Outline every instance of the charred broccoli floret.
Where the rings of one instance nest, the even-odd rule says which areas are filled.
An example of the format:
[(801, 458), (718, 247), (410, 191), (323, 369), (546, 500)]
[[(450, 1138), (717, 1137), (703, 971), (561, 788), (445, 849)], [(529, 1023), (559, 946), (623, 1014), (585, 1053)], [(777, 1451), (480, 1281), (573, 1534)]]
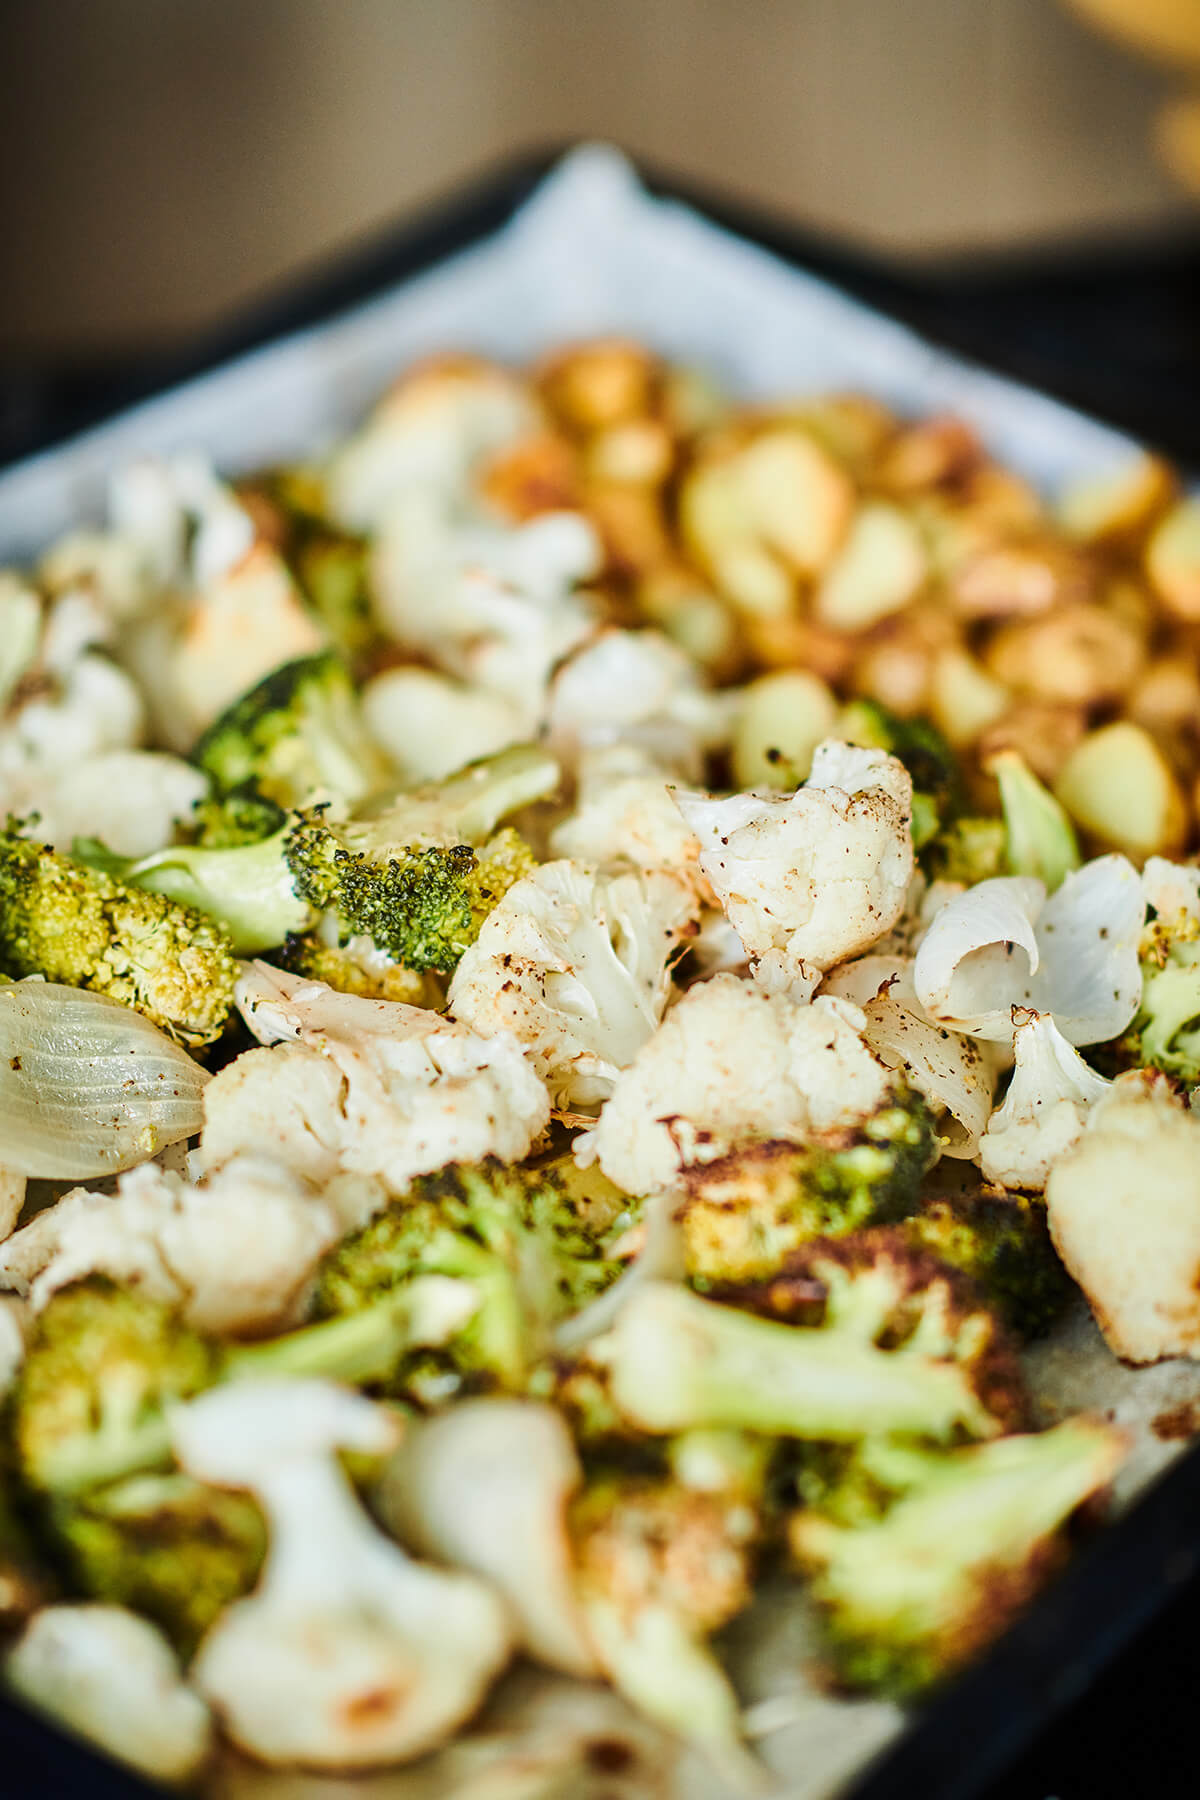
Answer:
[(199, 802), (193, 810), (188, 835), (191, 842), (204, 849), (223, 850), (260, 842), (275, 835), (285, 823), (286, 815), (282, 808), (249, 784), (232, 790), (218, 797), (211, 797)]
[(285, 815), (285, 823), (267, 837), (218, 849), (202, 843), (174, 845), (137, 860), (118, 859), (100, 845), (87, 842), (76, 846), (92, 865), (100, 868), (125, 885), (149, 895), (161, 895), (213, 921), (227, 932), (235, 954), (248, 957), (281, 944), (291, 934), (305, 932), (315, 921), (314, 909), (299, 894), (285, 855), (291, 826)]
[(1115, 1058), (1118, 1067), (1156, 1067), (1192, 1086), (1200, 1081), (1200, 922), (1182, 911), (1176, 918), (1154, 917), (1144, 931), (1139, 951), (1143, 982), (1141, 1003), (1132, 1024), (1116, 1045)]
[(204, 733), (192, 751), (192, 760), (210, 776), (220, 792), (250, 784), (282, 807), (302, 806), (320, 792), (354, 803), (388, 780), (387, 766), (368, 736), (360, 716), (357, 694), (347, 669), (335, 653), (326, 651), (282, 665), (233, 703)]
[(950, 1674), (1007, 1627), (1066, 1555), (1065, 1526), (1078, 1509), (1105, 1487), (1123, 1457), (1122, 1434), (1102, 1423), (1078, 1417), (1037, 1435), (1018, 1435), (942, 1453), (919, 1453), (908, 1447), (874, 1446), (872, 1452), (882, 1487), (904, 1490), (880, 1518), (846, 1524), (818, 1511), (803, 1511), (790, 1521), (790, 1546), (825, 1616), (831, 1660), (841, 1681), (904, 1699)]
[(53, 981), (102, 993), (145, 1014), (152, 1022), (185, 1044), (200, 1046), (219, 1037), (232, 1010), (237, 967), (228, 933), (199, 910), (160, 893), (152, 893), (34, 842), (11, 821), (0, 837), (0, 970), (12, 978), (40, 974)]
[(395, 961), (415, 970), (452, 971), (495, 903), (534, 865), (531, 852), (514, 830), (495, 831), (505, 816), (548, 794), (559, 781), (555, 760), (533, 746), (517, 746), (469, 766), (444, 782), (398, 794), (344, 822), (319, 808), (302, 813), (286, 839), (286, 856), (299, 893), (319, 909), (334, 912), (348, 935), (364, 934)]
[(72, 1500), (52, 1500), (41, 1515), (42, 1534), (72, 1587), (95, 1600), (129, 1607), (150, 1617), (164, 1629), (182, 1656), (188, 1659), (219, 1612), (254, 1586), (266, 1550), (265, 1526), (257, 1506), (247, 1495), (209, 1487), (177, 1472), (137, 1475)]
[(967, 1192), (926, 1198), (900, 1227), (908, 1239), (971, 1277), (1007, 1325), (1022, 1339), (1040, 1336), (1055, 1323), (1075, 1289), (1050, 1240), (1044, 1204), (1026, 1196)]
[(436, 1343), (473, 1311), (478, 1299), (464, 1285), (448, 1294), (445, 1282), (432, 1294), (417, 1283), (345, 1318), (328, 1319), (272, 1339), (244, 1345), (211, 1340), (185, 1325), (177, 1310), (97, 1275), (55, 1292), (39, 1315), (11, 1399), (13, 1443), (18, 1476), (30, 1490), (63, 1498), (79, 1496), (137, 1473), (169, 1469), (171, 1458), (166, 1408), (221, 1381), (272, 1375), (320, 1376), (352, 1383), (385, 1381), (417, 1344)]
[(944, 826), (923, 847), (921, 858), (923, 870), (930, 879), (962, 883), (968, 886), (1006, 873), (1007, 835), (1003, 818), (965, 814)]
[(857, 698), (842, 709), (837, 730), (847, 741), (869, 748), (881, 749), (898, 758), (908, 771), (913, 783), (912, 833), (917, 849), (924, 847), (961, 809), (963, 801), (962, 774), (955, 754), (936, 727), (923, 718), (901, 719), (875, 700)]
[(154, 1466), (167, 1460), (169, 1452), (163, 1409), (168, 1403), (189, 1398), (217, 1380), (219, 1349), (188, 1328), (173, 1310), (122, 1289), (107, 1278), (94, 1276), (57, 1292), (38, 1316), (12, 1396), (12, 1426), (17, 1466), (23, 1480), (35, 1490), (65, 1494), (120, 1477), (129, 1467)]
[(710, 1163), (693, 1165), (683, 1176), (687, 1195), (680, 1213), (687, 1273), (701, 1292), (717, 1283), (751, 1281), (770, 1275), (788, 1253), (819, 1237), (836, 1236), (902, 1218), (916, 1207), (920, 1182), (937, 1155), (933, 1118), (920, 1098), (904, 1089), (859, 1127), (833, 1131), (803, 1144), (770, 1142), (752, 1145)]
[(1023, 1424), (1028, 1404), (1017, 1358), (999, 1322), (966, 1278), (908, 1244), (896, 1228), (881, 1228), (812, 1244), (788, 1259), (784, 1270), (762, 1283), (719, 1289), (720, 1303), (668, 1284), (649, 1282), (629, 1296), (610, 1333), (590, 1346), (589, 1357), (605, 1371), (611, 1400), (632, 1424), (649, 1433), (672, 1434), (695, 1427), (725, 1426), (796, 1439), (842, 1441), (898, 1433), (946, 1442), (960, 1435), (987, 1437)]
[(352, 1315), (422, 1275), (453, 1276), (474, 1285), (480, 1305), (439, 1359), (425, 1358), (399, 1377), (419, 1394), (429, 1368), (441, 1371), (434, 1383), (441, 1389), (452, 1379), (516, 1390), (522, 1388), (535, 1361), (546, 1351), (549, 1327), (605, 1288), (618, 1274), (620, 1265), (603, 1257), (603, 1233), (582, 1217), (579, 1202), (555, 1171), (507, 1167), (493, 1158), (477, 1165), (454, 1165), (415, 1181), (409, 1193), (331, 1251), (318, 1272), (313, 1305), (317, 1317)]
[(288, 564), (302, 594), (324, 628), (331, 642), (355, 670), (366, 664), (381, 638), (371, 603), (368, 575), (368, 548), (365, 539), (334, 527), (325, 516), (325, 497), (319, 472), (300, 465), (275, 469), (238, 486), (239, 498), (247, 505)]

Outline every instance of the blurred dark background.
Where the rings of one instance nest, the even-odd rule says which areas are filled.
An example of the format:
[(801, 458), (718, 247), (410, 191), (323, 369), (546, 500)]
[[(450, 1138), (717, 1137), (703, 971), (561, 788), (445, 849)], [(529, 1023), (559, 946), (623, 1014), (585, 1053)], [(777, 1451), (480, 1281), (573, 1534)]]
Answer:
[[(293, 293), (297, 277), (340, 260), (456, 186), (519, 151), (591, 135), (613, 139), (659, 167), (799, 232), (802, 249), (929, 329), (1200, 459), (1198, 245), (1200, 157), (1187, 70), (1200, 70), (1199, 0), (1008, 0), (656, 0), (575, 0), (52, 0), (0, 3), (5, 98), (0, 113), (0, 210), (8, 248), (0, 290), (0, 456), (10, 457), (177, 371), (268, 297)], [(1130, 33), (1157, 54), (1137, 54)]]

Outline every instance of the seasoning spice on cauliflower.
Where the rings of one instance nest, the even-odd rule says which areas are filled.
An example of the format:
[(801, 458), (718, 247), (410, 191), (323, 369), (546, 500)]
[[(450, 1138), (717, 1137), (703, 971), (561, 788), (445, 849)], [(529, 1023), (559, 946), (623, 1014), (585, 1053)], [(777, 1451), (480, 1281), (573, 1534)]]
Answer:
[(654, 1031), (670, 997), (670, 964), (687, 935), (696, 908), (686, 884), (666, 871), (595, 873), (566, 859), (541, 865), (511, 888), (485, 920), (478, 939), (462, 956), (448, 993), (450, 1014), (485, 1037), (509, 1032), (526, 1048), (532, 1063), (549, 1087), (555, 1105), (565, 1110), (592, 1110), (610, 1095), (615, 1080)]
[(1083, 1290), (1111, 1350), (1130, 1363), (1150, 1363), (1172, 1355), (1200, 1359), (1200, 1117), (1188, 1110), (1161, 1075), (1133, 1073), (1121, 1076), (1094, 1109), (1079, 1141), (1050, 1171), (1046, 1192), (1050, 1232), (1065, 1266)]
[(991, 1183), (1034, 1192), (1044, 1188), (1053, 1165), (1082, 1138), (1089, 1110), (1108, 1093), (1111, 1084), (1094, 1072), (1064, 1038), (1051, 1017), (1020, 1008), (1013, 1008), (1014, 1071), (1005, 1099), (991, 1116), (979, 1144), (979, 1161), (982, 1172)]
[(830, 972), (820, 992), (848, 999), (863, 1009), (865, 1040), (887, 1066), (898, 1069), (934, 1111), (941, 1155), (962, 1160), (975, 1160), (991, 1109), (997, 1073), (997, 1059), (987, 1046), (933, 1022), (916, 997), (911, 962), (902, 957), (870, 954)]
[[(237, 1003), (249, 1028), (264, 1043), (295, 1041), (328, 1058), (344, 1080), (337, 1165), (343, 1173), (381, 1178), (392, 1193), (403, 1193), (414, 1177), (454, 1162), (476, 1162), (491, 1154), (503, 1161), (518, 1161), (526, 1155), (549, 1122), (550, 1100), (545, 1087), (513, 1035), (504, 1031), (486, 1038), (429, 1010), (353, 996), (255, 962), (238, 982)], [(326, 1120), (330, 1115), (328, 1085), (322, 1082), (317, 1104)], [(294, 1067), (280, 1078), (290, 1082), (298, 1073)], [(254, 1107), (254, 1096), (241, 1097)]]
[(740, 793), (721, 800), (682, 792), (675, 797), (684, 818), (701, 840), (700, 864), (755, 963), (756, 971), (774, 989), (815, 985), (814, 975), (868, 949), (901, 918), (915, 863), (911, 836), (912, 782), (902, 763), (887, 754), (826, 740), (816, 748), (809, 780), (790, 797)]
[(633, 1194), (668, 1188), (688, 1165), (715, 1160), (743, 1143), (775, 1139), (801, 1142), (807, 1133), (856, 1124), (875, 1112), (891, 1094), (892, 1074), (862, 1040), (863, 1013), (847, 1001), (827, 997), (803, 1006), (726, 973), (689, 988), (617, 1081), (596, 1125), (581, 1147), (619, 1187)]
[(181, 1466), (201, 1480), (253, 1492), (267, 1516), (270, 1548), (258, 1589), (223, 1613), (201, 1644), (191, 1675), (236, 1742), (266, 1762), (349, 1769), (415, 1757), (447, 1738), (474, 1713), (510, 1652), (510, 1625), (500, 1596), (474, 1575), (417, 1564), (378, 1531), (360, 1508), (336, 1455), (340, 1450), (380, 1457), (395, 1447), (396, 1421), (380, 1407), (329, 1382), (276, 1380), (235, 1383), (177, 1410), (171, 1432)]

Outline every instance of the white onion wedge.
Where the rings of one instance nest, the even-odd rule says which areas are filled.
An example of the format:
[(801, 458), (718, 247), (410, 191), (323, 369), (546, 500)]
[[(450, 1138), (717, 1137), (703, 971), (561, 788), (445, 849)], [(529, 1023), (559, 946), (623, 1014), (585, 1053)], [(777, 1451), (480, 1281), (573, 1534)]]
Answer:
[(210, 1075), (138, 1012), (102, 995), (35, 979), (0, 987), (0, 1167), (28, 1177), (77, 1180), (112, 1174), (145, 1161), (166, 1146), (198, 1132), (203, 1121), (202, 1094)]

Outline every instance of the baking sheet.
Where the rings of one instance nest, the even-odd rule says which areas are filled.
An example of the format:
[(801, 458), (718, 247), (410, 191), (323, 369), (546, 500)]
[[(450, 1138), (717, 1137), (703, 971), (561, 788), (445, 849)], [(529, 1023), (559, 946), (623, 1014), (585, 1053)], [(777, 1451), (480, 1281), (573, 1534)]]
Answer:
[[(1131, 454), (1131, 441), (1036, 393), (936, 350), (908, 331), (670, 201), (651, 199), (619, 154), (590, 146), (568, 156), (502, 232), (364, 305), (240, 359), (0, 476), (0, 562), (33, 554), (55, 535), (102, 512), (107, 472), (133, 456), (202, 446), (230, 473), (309, 452), (355, 423), (396, 370), (418, 355), (458, 347), (522, 361), (565, 339), (605, 332), (628, 332), (671, 356), (709, 366), (736, 391), (753, 398), (862, 387), (906, 413), (952, 410), (973, 422), (994, 452), (1049, 489), (1077, 472), (1111, 466)], [(477, 1728), (452, 1749), (417, 1767), (354, 1780), (265, 1773), (230, 1757), (213, 1776), (212, 1800), (643, 1800), (717, 1800), (723, 1791), (703, 1764), (638, 1721), (611, 1693), (520, 1669), (503, 1684)], [(812, 1619), (794, 1591), (779, 1586), (728, 1634), (730, 1664), (763, 1734), (759, 1747), (791, 1800), (827, 1800), (904, 1728), (902, 1715), (890, 1704), (830, 1700), (806, 1678), (814, 1647)], [(1160, 1436), (1162, 1418), (1200, 1411), (1200, 1368), (1177, 1362), (1137, 1372), (1114, 1363), (1084, 1311), (1030, 1357), (1031, 1374), (1050, 1414), (1086, 1406), (1116, 1413), (1137, 1440), (1117, 1493), (1125, 1505), (1184, 1447), (1184, 1438)]]

